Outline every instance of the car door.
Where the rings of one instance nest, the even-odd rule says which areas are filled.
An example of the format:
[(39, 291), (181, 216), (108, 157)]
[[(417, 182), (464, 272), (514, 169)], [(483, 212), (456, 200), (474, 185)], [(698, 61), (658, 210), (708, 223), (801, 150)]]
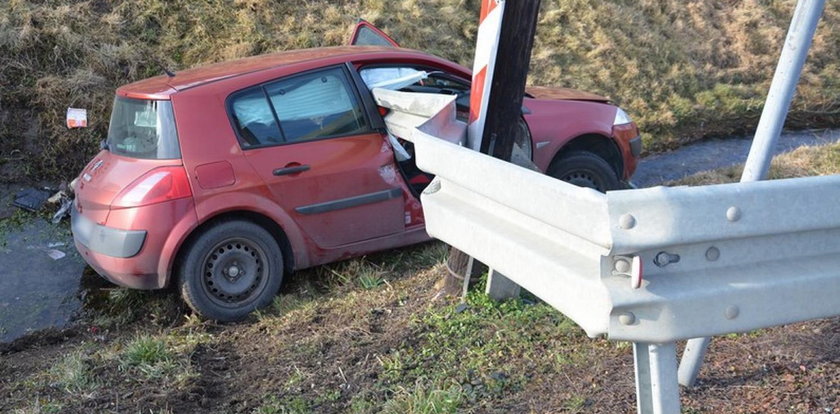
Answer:
[(386, 34), (372, 24), (360, 18), (351, 36), (349, 45), (366, 46), (364, 45), (374, 46), (399, 47), (399, 44)]
[(335, 66), (302, 73), (241, 91), (229, 97), (228, 108), (246, 157), (267, 185), (274, 199), (295, 221), (309, 238), (322, 248), (331, 248), (402, 232), (405, 228), (404, 195), (397, 177), (393, 153), (381, 132), (372, 128), (346, 67)]

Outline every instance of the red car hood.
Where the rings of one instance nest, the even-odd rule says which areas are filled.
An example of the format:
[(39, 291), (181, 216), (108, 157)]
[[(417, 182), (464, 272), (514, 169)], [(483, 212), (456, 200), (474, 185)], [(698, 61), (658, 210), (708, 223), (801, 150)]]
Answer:
[(609, 102), (609, 99), (605, 97), (591, 93), (568, 88), (545, 87), (537, 86), (526, 88), (526, 92), (537, 99), (550, 100), (571, 100), (586, 101)]

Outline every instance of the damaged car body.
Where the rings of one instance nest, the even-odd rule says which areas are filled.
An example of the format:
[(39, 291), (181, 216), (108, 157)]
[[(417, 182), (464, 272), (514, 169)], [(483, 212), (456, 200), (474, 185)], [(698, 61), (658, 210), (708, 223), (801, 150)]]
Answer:
[[(117, 89), (108, 136), (102, 149), (76, 179), (72, 226), (76, 247), (97, 272), (118, 285), (141, 289), (159, 289), (175, 284), (190, 307), (204, 317), (225, 321), (236, 321), (273, 300), (285, 274), (301, 269), (428, 240), (419, 195), (433, 177), (416, 168), (411, 142), (385, 126), (391, 109), (378, 104), (388, 92), (455, 96), (458, 117), (468, 116), (471, 71), (457, 64), (422, 52), (399, 48), (382, 33), (363, 22), (352, 38), (380, 42), (379, 46), (349, 46), (290, 51), (225, 62), (132, 83)], [(627, 187), (642, 148), (638, 128), (623, 111), (600, 96), (568, 89), (530, 88), (522, 109), (529, 140), (518, 145), (521, 156), (531, 159), (541, 172), (573, 183), (604, 191)]]

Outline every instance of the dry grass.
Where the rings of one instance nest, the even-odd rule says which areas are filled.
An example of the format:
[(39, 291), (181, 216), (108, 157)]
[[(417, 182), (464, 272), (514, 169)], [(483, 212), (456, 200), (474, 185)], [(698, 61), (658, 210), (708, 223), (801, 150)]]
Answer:
[[(113, 91), (117, 86), (161, 73), (155, 59), (176, 70), (228, 59), (281, 50), (344, 44), (357, 17), (366, 18), (390, 33), (406, 47), (421, 49), (470, 66), (476, 28), (479, 0), (437, 0), (417, 1), (353, 0), (329, 1), (209, 0), (205, 1), (123, 0), (107, 1), (7, 0), (0, 7), (0, 180), (73, 176), (92, 155), (105, 133)], [(648, 148), (664, 148), (707, 135), (724, 135), (752, 128), (758, 116), (793, 6), (794, 0), (701, 1), (679, 2), (674, 0), (629, 2), (598, 0), (543, 1), (529, 82), (533, 84), (571, 86), (605, 94), (627, 108), (644, 128)], [(840, 32), (829, 30), (840, 21), (840, 2), (829, 2), (791, 116), (789, 127), (836, 125), (840, 115)], [(88, 107), (91, 129), (68, 131), (62, 124), (67, 106)]]
[[(769, 179), (776, 179), (813, 176), (840, 174), (840, 144), (833, 144), (825, 146), (805, 146), (773, 158), (769, 175)], [(744, 165), (737, 165), (698, 173), (682, 179), (666, 183), (664, 185), (684, 185), (695, 186), (726, 183), (739, 182)]]

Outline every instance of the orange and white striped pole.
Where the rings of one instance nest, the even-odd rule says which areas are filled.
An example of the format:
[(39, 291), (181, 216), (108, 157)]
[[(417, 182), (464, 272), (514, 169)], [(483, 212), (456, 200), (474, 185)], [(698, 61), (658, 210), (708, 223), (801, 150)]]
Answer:
[[(535, 32), (540, 0), (481, 0), (480, 20), (475, 53), (471, 91), (467, 146), (477, 151), (509, 161), (516, 141), (523, 133), (522, 107), (526, 81)], [(447, 263), (451, 276), (447, 279), (446, 286), (457, 286), (457, 280), (463, 278), (462, 291), (465, 295), (470, 278), (480, 266), (474, 266), (475, 260), (453, 247)], [(505, 277), (492, 271), (487, 283), (488, 294), (496, 298), (516, 295), (518, 288), (513, 282), (505, 283)]]
[(483, 135), (495, 66), (497, 58), (499, 42), (506, 0), (482, 0), (478, 33), (474, 60), (470, 104), (470, 112), (467, 143), (469, 147), (477, 151), (481, 150), (481, 143)]

